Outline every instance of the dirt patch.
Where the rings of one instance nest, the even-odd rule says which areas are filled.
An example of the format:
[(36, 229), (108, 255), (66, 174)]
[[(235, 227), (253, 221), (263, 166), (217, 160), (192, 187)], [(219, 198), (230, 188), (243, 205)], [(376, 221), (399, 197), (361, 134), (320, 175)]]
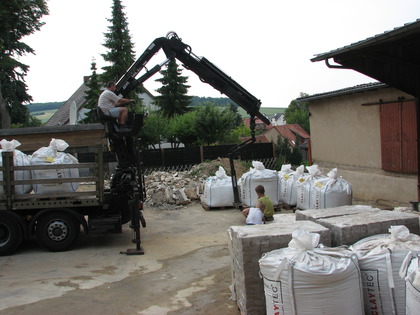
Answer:
[[(228, 158), (219, 158), (211, 161), (207, 161), (197, 165), (193, 166), (190, 171), (190, 174), (193, 174), (204, 177), (214, 176), (216, 171), (217, 171), (221, 165), (225, 170), (227, 175), (231, 177), (231, 171), (230, 162)], [(247, 162), (239, 160), (234, 160), (234, 164), (236, 175), (238, 179), (245, 173), (249, 171), (251, 164)]]

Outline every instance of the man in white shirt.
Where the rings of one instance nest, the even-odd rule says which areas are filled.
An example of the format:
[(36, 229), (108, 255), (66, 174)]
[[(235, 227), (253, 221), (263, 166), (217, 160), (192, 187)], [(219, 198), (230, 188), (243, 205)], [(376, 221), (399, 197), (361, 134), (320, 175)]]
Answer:
[(107, 88), (100, 96), (98, 101), (98, 105), (105, 115), (115, 118), (118, 118), (118, 122), (121, 127), (125, 124), (127, 118), (128, 110), (124, 105), (129, 103), (133, 101), (133, 100), (125, 98), (118, 96), (114, 93), (116, 86), (115, 82), (111, 81), (107, 83)]

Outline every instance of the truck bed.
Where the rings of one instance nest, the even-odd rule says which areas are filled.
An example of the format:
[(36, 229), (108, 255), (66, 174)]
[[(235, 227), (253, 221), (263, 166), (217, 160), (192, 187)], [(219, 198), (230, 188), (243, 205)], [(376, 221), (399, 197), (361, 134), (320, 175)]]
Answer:
[[(95, 161), (87, 163), (69, 164), (36, 165), (24, 166), (17, 166), (13, 165), (13, 152), (2, 152), (3, 163), (0, 167), (0, 184), (3, 188), (3, 192), (0, 196), (0, 210), (9, 210), (32, 209), (48, 208), (97, 206), (102, 205), (103, 201), (104, 181), (103, 154), (99, 152), (95, 157)], [(72, 169), (78, 169), (80, 174), (86, 173), (88, 176), (81, 176), (70, 178), (62, 178), (32, 179), (15, 179), (15, 171), (29, 171), (32, 175), (34, 171), (51, 170), (59, 170), (61, 169), (65, 170)], [(35, 193), (33, 188), (30, 193), (24, 194), (15, 194), (15, 185), (30, 185), (33, 187), (36, 185), (48, 184), (59, 185), (64, 183), (79, 183), (79, 188), (75, 191), (62, 191), (43, 193)]]

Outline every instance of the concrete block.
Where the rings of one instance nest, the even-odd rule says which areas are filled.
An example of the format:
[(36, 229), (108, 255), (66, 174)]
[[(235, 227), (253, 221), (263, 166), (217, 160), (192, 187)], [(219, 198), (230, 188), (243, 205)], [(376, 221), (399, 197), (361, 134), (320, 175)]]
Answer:
[(372, 208), (371, 206), (365, 205), (348, 205), (346, 206), (337, 207), (331, 208), (321, 209), (299, 210), (296, 211), (296, 220), (310, 220), (315, 221), (318, 219), (323, 219), (333, 217), (348, 215), (360, 213), (364, 213), (368, 211), (381, 211), (377, 208)]
[(407, 213), (383, 210), (378, 211), (369, 211), (362, 213), (331, 217), (316, 220), (314, 221), (329, 229), (331, 233), (331, 242), (332, 246), (351, 245), (360, 240), (366, 237), (378, 234), (389, 234), (388, 227), (395, 225), (405, 225), (412, 233), (420, 235), (419, 220), (418, 216)]
[(287, 247), (292, 238), (292, 232), (298, 229), (304, 229), (308, 231), (320, 234), (320, 243), (330, 247), (331, 243), (330, 233), (328, 229), (312, 221), (295, 221), (294, 215), (284, 214), (274, 214), (274, 221), (264, 225), (242, 226), (231, 226), (228, 230), (229, 244), (232, 272), (232, 283), (231, 288), (232, 294), (232, 298), (236, 300), (242, 315), (256, 315), (265, 314), (266, 309), (263, 282), (259, 274), (259, 266), (258, 261), (264, 253), (277, 249)]

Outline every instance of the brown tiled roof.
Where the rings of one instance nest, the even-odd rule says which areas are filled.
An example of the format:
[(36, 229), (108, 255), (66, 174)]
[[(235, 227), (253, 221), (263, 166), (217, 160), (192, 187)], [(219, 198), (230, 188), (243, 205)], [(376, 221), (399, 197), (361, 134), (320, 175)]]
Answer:
[(82, 107), (85, 102), (85, 98), (84, 97), (86, 92), (89, 88), (83, 83), (69, 99), (59, 108), (56, 112), (45, 124), (45, 126), (60, 126), (65, 125), (69, 123), (69, 116), (70, 106), (74, 100), (78, 111)]
[[(310, 139), (310, 135), (298, 124), (284, 124), (286, 125), (274, 126), (269, 130), (274, 129), (278, 132), (280, 136), (289, 140), (289, 143), (293, 148), (296, 142), (296, 135), (298, 135), (304, 140)], [(269, 131), (267, 131), (262, 134), (263, 136), (264, 134)]]

